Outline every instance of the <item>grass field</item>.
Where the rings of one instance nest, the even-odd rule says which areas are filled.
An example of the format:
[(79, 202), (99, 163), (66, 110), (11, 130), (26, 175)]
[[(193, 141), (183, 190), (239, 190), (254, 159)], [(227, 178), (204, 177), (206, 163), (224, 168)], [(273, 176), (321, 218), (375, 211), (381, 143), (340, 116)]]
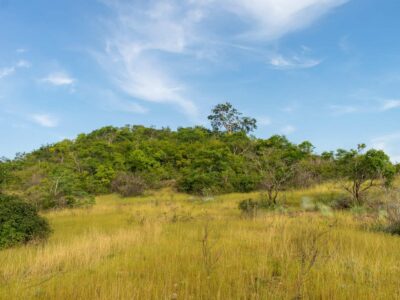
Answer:
[(113, 194), (96, 198), (97, 203), (93, 208), (56, 211), (45, 213), (54, 231), (47, 244), (33, 244), (0, 252), (0, 299), (7, 299), (302, 299), (400, 299), (400, 238), (368, 229), (372, 220), (367, 216), (359, 215), (349, 212), (304, 212), (299, 205), (303, 196), (314, 196), (326, 191), (326, 187), (319, 187), (312, 190), (291, 192), (284, 196), (288, 208), (282, 211), (262, 212), (252, 217), (243, 217), (237, 207), (240, 200), (258, 196), (254, 194), (233, 194), (204, 199), (197, 198), (164, 190), (139, 198), (121, 199)]

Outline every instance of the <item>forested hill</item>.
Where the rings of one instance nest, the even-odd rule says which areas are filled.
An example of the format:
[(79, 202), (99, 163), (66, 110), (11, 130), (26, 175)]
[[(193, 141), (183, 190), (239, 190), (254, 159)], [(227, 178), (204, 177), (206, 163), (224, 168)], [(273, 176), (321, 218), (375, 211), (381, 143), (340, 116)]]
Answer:
[(44, 146), (32, 153), (20, 155), (11, 163), (14, 175), (7, 183), (9, 188), (30, 194), (31, 198), (44, 199), (43, 194), (50, 190), (60, 195), (75, 195), (107, 193), (112, 191), (112, 183), (119, 173), (133, 174), (141, 179), (147, 187), (158, 187), (166, 184), (175, 185), (178, 190), (193, 193), (218, 193), (236, 191), (247, 191), (256, 189), (260, 179), (253, 157), (267, 149), (279, 149), (281, 158), (290, 161), (301, 161), (304, 165), (302, 169), (308, 173), (304, 176), (305, 183), (311, 180), (320, 180), (328, 176), (329, 158), (323, 159), (312, 153), (312, 145), (307, 142), (297, 145), (290, 143), (285, 137), (277, 136), (264, 140), (247, 136), (244, 132), (228, 133), (214, 132), (202, 127), (181, 128), (177, 130), (148, 128), (141, 126), (126, 126), (121, 128), (105, 127), (87, 134), (81, 134), (74, 140), (66, 140), (52, 145)]
[(284, 136), (273, 136), (267, 139), (261, 139), (250, 136), (249, 132), (256, 127), (256, 120), (249, 118), (239, 118), (240, 114), (228, 104), (222, 105), (223, 111), (214, 109), (210, 118), (213, 130), (200, 127), (179, 128), (178, 130), (147, 128), (143, 126), (105, 127), (86, 134), (79, 134), (75, 140), (66, 140), (52, 145), (44, 146), (31, 153), (20, 155), (12, 161), (3, 160), (0, 164), (0, 186), (3, 191), (16, 193), (41, 208), (72, 206), (88, 202), (97, 194), (117, 192), (124, 196), (140, 194), (143, 190), (171, 186), (180, 191), (205, 195), (232, 192), (244, 192), (259, 189), (265, 190), (273, 201), (279, 191), (290, 188), (307, 186), (327, 180), (342, 178), (353, 180), (355, 185), (363, 184), (365, 180), (374, 180), (383, 178), (388, 181), (393, 177), (395, 170), (387, 155), (381, 151), (373, 150), (362, 153), (365, 147), (361, 144), (357, 150), (340, 150), (319, 155), (314, 153), (312, 144), (306, 141), (297, 145), (288, 141)]

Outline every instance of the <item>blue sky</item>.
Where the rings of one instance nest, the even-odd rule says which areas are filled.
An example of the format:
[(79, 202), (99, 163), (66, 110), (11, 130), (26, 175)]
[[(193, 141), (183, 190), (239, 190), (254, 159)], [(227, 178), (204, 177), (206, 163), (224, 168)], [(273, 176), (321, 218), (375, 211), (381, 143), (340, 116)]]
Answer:
[(13, 157), (15, 153), (27, 151), (107, 125), (139, 124), (171, 127), (201, 125), (208, 126), (207, 115), (214, 104), (230, 101), (242, 112), (258, 119), (259, 127), (255, 134), (263, 138), (276, 134), (284, 134), (294, 142), (309, 140), (321, 151), (355, 147), (360, 142), (387, 151), (394, 161), (400, 161), (400, 38), (400, 2), (396, 0), (167, 0), (96, 1), (59, 0), (0, 0), (0, 156)]

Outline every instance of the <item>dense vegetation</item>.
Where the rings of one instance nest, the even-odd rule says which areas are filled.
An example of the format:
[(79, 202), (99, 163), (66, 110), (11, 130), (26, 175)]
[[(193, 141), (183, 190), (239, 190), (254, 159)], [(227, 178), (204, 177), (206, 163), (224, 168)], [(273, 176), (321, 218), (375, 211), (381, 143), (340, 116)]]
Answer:
[(47, 237), (50, 231), (50, 227), (46, 220), (39, 216), (36, 208), (30, 204), (22, 201), (15, 197), (0, 195), (0, 250), (9, 247), (20, 244), (23, 244), (33, 240), (41, 240)]
[(0, 186), (18, 193), (38, 208), (45, 209), (56, 207), (71, 207), (93, 203), (92, 195), (109, 193), (115, 191), (125, 196), (140, 194), (146, 188), (159, 188), (165, 186), (173, 186), (179, 191), (195, 194), (207, 195), (234, 192), (246, 192), (260, 189), (265, 190), (270, 201), (275, 203), (280, 192), (290, 188), (305, 187), (330, 180), (344, 180), (352, 202), (358, 204), (363, 201), (363, 196), (367, 189), (378, 184), (389, 185), (396, 171), (385, 152), (374, 150), (363, 152), (365, 147), (361, 145), (357, 150), (339, 150), (335, 153), (324, 153), (320, 155), (313, 152), (314, 147), (310, 142), (306, 141), (297, 145), (289, 141), (283, 136), (273, 136), (267, 139), (260, 139), (248, 134), (256, 128), (256, 120), (248, 117), (244, 117), (229, 103), (216, 105), (209, 117), (213, 130), (198, 126), (173, 130), (166, 128), (158, 129), (127, 125), (121, 128), (113, 127), (105, 127), (87, 134), (81, 134), (74, 140), (65, 140), (55, 144), (44, 146), (31, 153), (18, 155), (13, 161), (3, 160), (0, 164)]

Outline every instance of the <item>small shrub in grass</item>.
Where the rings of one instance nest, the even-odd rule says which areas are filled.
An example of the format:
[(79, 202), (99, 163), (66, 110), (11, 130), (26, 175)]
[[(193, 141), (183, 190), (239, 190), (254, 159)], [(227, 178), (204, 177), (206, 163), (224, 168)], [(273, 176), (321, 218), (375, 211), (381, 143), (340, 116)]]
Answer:
[(238, 208), (245, 214), (251, 215), (255, 215), (259, 206), (259, 202), (252, 199), (246, 199), (241, 201), (240, 200)]
[(0, 249), (11, 247), (20, 244), (24, 244), (33, 240), (42, 240), (47, 238), (50, 232), (50, 228), (49, 225), (45, 219), (38, 215), (37, 209), (32, 205), (23, 201), (16, 197), (0, 195)]
[(352, 208), (352, 202), (350, 198), (342, 195), (343, 196), (339, 197), (332, 202), (331, 205), (332, 208), (338, 210), (346, 210)]
[(240, 210), (244, 213), (249, 215), (253, 215), (253, 216), (257, 214), (258, 209), (277, 209), (281, 208), (281, 207), (266, 198), (261, 195), (260, 199), (259, 200), (255, 200), (251, 199), (251, 198), (240, 201), (238, 206)]
[(143, 194), (146, 188), (146, 184), (144, 180), (136, 174), (124, 172), (119, 172), (112, 183), (112, 190), (119, 194), (123, 197), (127, 197), (138, 196)]
[(400, 203), (399, 196), (396, 192), (396, 194), (391, 196), (393, 197), (392, 201), (387, 204), (386, 211), (386, 216), (388, 224), (387, 225), (384, 231), (394, 234), (400, 235)]

